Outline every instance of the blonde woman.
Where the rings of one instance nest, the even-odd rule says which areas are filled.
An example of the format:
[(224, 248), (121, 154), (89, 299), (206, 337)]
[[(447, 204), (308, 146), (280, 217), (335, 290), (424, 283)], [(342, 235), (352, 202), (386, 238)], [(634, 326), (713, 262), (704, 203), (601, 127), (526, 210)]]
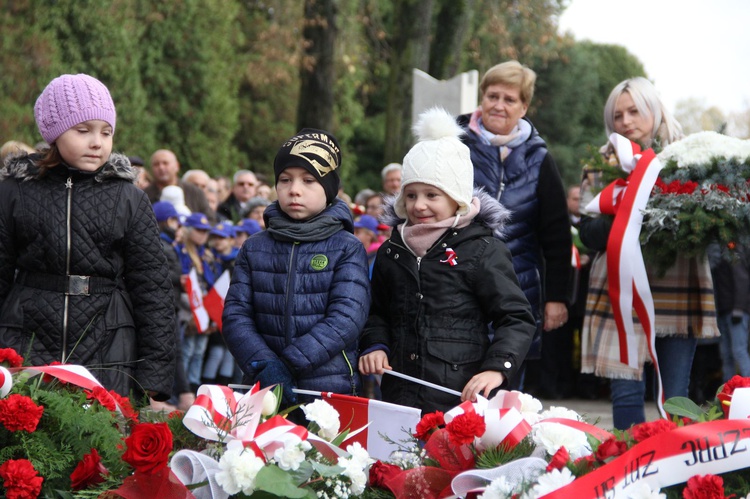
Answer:
[[(651, 360), (645, 333), (636, 320), (635, 327), (638, 338), (638, 368), (632, 368), (620, 362), (620, 350), (617, 330), (608, 293), (606, 246), (613, 220), (611, 216), (595, 216), (584, 213), (580, 228), (581, 239), (587, 247), (598, 252), (592, 264), (586, 314), (582, 334), (582, 373), (592, 373), (610, 379), (614, 426), (621, 430), (645, 421), (644, 401), (646, 390), (643, 365)], [(655, 307), (656, 350), (665, 398), (688, 395), (691, 367), (698, 339), (718, 336), (711, 275), (706, 256), (699, 258), (680, 257), (662, 276), (646, 263), (647, 273)], [(645, 78), (637, 77), (620, 82), (611, 92), (604, 109), (604, 119), (607, 135), (617, 133), (645, 148), (653, 147), (657, 149), (682, 138), (682, 129), (663, 104), (654, 86)], [(585, 171), (581, 206), (585, 206), (591, 198), (592, 190), (598, 191), (602, 187), (599, 172)], [(607, 144), (600, 151), (611, 162), (615, 160), (613, 148)]]

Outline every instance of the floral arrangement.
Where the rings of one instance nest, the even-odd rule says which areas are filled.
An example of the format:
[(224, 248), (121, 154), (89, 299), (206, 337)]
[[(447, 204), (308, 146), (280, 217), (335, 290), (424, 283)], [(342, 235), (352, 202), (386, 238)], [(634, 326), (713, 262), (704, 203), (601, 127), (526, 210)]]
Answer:
[(279, 412), (279, 387), (262, 389), (256, 385), (243, 395), (223, 386), (203, 385), (189, 411), (166, 414), (134, 409), (130, 401), (104, 389), (81, 366), (22, 367), (23, 359), (10, 349), (0, 349), (0, 495), (13, 499), (43, 497), (189, 497), (398, 498), (478, 497), (483, 498), (552, 499), (574, 497), (689, 498), (741, 498), (750, 491), (750, 378), (735, 377), (720, 388), (714, 402), (703, 408), (684, 398), (669, 399), (664, 406), (673, 419), (640, 424), (627, 431), (610, 433), (587, 423), (578, 413), (559, 406), (544, 410), (540, 401), (524, 393), (502, 391), (492, 399), (462, 404), (445, 413), (426, 413), (387, 461), (374, 461), (361, 445), (350, 442), (361, 429), (341, 431), (340, 414), (322, 399), (302, 406), (307, 427), (290, 422), (287, 411)]
[[(718, 243), (729, 257), (737, 244), (750, 244), (750, 142), (711, 132), (699, 132), (667, 146), (657, 155), (663, 166), (645, 209), (641, 235), (644, 259), (662, 272), (674, 263), (678, 253), (687, 256), (703, 255), (709, 243)], [(604, 185), (627, 174), (617, 166), (615, 153), (597, 154), (587, 162), (586, 169), (601, 171)]]
[(278, 414), (281, 387), (260, 389), (257, 384), (244, 396), (224, 387), (205, 385), (199, 389), (195, 405), (190, 408), (184, 416), (183, 423), (194, 432), (221, 444), (215, 452), (207, 454), (183, 449), (172, 458), (172, 469), (182, 468), (177, 474), (184, 483), (201, 486), (209, 485), (212, 490), (218, 490), (220, 496), (253, 497), (257, 494), (262, 497), (318, 498), (359, 497), (365, 492), (367, 481), (367, 470), (374, 461), (359, 443), (347, 444), (345, 452), (340, 446), (350, 435), (349, 431), (340, 432), (339, 413), (323, 399), (301, 406), (309, 425), (305, 428), (287, 420), (284, 416), (290, 409)]
[[(397, 498), (476, 497), (480, 499), (507, 499), (624, 497), (638, 499), (680, 498), (699, 499), (741, 498), (750, 491), (750, 447), (750, 420), (726, 420), (735, 389), (750, 386), (750, 379), (737, 376), (721, 387), (714, 402), (704, 409), (685, 398), (670, 399), (664, 405), (673, 417), (637, 425), (626, 431), (605, 432), (584, 422), (581, 416), (565, 408), (555, 407), (541, 412), (541, 403), (529, 395), (513, 392), (501, 394), (506, 400), (493, 404), (493, 400), (463, 406), (452, 414), (432, 413), (424, 416), (410, 439), (404, 440), (403, 452), (393, 456), (389, 463), (376, 462), (369, 473), (371, 486), (388, 492)], [(688, 467), (699, 463), (716, 470), (715, 462), (733, 457), (728, 449), (729, 435), (739, 437), (731, 444), (738, 456), (731, 464), (725, 464), (723, 474), (700, 473), (701, 469)], [(497, 430), (503, 419), (509, 419), (510, 426), (498, 444)], [(682, 449), (677, 458), (688, 463), (676, 466), (672, 448)], [(721, 437), (717, 440), (707, 436), (717, 432)]]
[[(7, 498), (64, 497), (98, 497), (110, 491), (112, 497), (138, 497), (139, 484), (143, 482), (186, 490), (184, 486), (170, 476), (168, 465), (169, 456), (173, 449), (173, 429), (183, 434), (176, 422), (165, 422), (166, 416), (134, 410), (130, 400), (103, 388), (83, 367), (58, 365), (29, 368), (22, 367), (23, 359), (13, 349), (0, 349), (0, 383), (5, 389), (0, 392), (0, 483)], [(200, 439), (180, 439), (200, 447)]]
[[(257, 385), (246, 395), (236, 394), (227, 388), (207, 385), (201, 387), (197, 402), (188, 412), (158, 413), (145, 409), (135, 410), (129, 399), (104, 389), (84, 367), (69, 365), (23, 367), (23, 358), (11, 349), (0, 349), (0, 496), (15, 499), (43, 497), (113, 497), (126, 498), (161, 497), (194, 497), (189, 488), (199, 497), (358, 497), (365, 491), (368, 467), (373, 461), (359, 443), (348, 445), (346, 451), (337, 446), (349, 436), (349, 432), (339, 432), (339, 415), (328, 403), (318, 400), (302, 407), (310, 425), (305, 428), (289, 422), (278, 412), (280, 388), (260, 390)], [(185, 454), (197, 454), (212, 470), (199, 481), (188, 479), (185, 470)]]

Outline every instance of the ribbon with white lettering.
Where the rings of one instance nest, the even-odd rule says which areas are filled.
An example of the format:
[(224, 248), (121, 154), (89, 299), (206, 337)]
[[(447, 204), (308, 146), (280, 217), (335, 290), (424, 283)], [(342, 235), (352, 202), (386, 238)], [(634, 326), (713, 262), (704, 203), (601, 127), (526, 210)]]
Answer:
[(689, 425), (651, 437), (634, 446), (625, 453), (600, 468), (549, 494), (544, 495), (541, 499), (566, 499), (571, 497), (599, 499), (625, 497), (634, 484), (644, 482), (653, 490), (685, 482), (694, 475), (720, 474), (746, 468), (750, 462), (750, 419), (740, 420), (721, 420)]

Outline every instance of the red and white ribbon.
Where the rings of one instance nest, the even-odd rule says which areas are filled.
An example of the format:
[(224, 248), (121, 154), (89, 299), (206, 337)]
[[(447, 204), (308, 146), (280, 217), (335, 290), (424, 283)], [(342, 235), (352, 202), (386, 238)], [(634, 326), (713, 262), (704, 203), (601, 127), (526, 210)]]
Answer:
[[(71, 384), (88, 390), (92, 390), (97, 387), (104, 388), (98, 380), (84, 367), (80, 365), (66, 364), (61, 364), (57, 365), (9, 368), (13, 373), (23, 371), (28, 372), (34, 375), (42, 374), (51, 376), (63, 382)], [(115, 398), (106, 389), (101, 396), (110, 398), (118, 412), (122, 413), (122, 408)]]
[(195, 402), (188, 410), (183, 419), (183, 424), (195, 434), (209, 440), (226, 442), (228, 448), (243, 447), (252, 449), (257, 456), (267, 460), (277, 449), (292, 441), (308, 441), (326, 456), (339, 456), (348, 454), (329, 442), (308, 433), (307, 429), (291, 422), (280, 416), (273, 416), (266, 421), (262, 420), (263, 399), (273, 387), (262, 388), (256, 383), (251, 390), (244, 394), (237, 393), (225, 386), (215, 385), (203, 385), (199, 388)]
[(446, 248), (445, 252), (446, 254), (446, 259), (444, 260), (440, 260), (440, 263), (446, 263), (450, 265), (451, 266), (455, 266), (458, 264), (457, 260), (457, 256), (455, 252), (452, 248)]
[(646, 439), (605, 465), (577, 479), (570, 484), (541, 497), (547, 499), (625, 497), (635, 483), (645, 482), (654, 490), (685, 482), (694, 475), (720, 474), (748, 467), (750, 460), (750, 420), (741, 420), (721, 420), (689, 425)]
[(10, 372), (6, 367), (0, 366), (0, 398), (3, 398), (8, 395), (12, 387), (13, 383), (12, 376)]
[(523, 417), (520, 411), (521, 407), (520, 392), (510, 392), (502, 390), (489, 400), (481, 396), (477, 396), (477, 402), (472, 403), (467, 400), (444, 414), (444, 419), (447, 424), (460, 414), (469, 413), (477, 413), (484, 418), (486, 429), (484, 434), (474, 443), (480, 449), (495, 448), (501, 444), (505, 444), (512, 447), (518, 445), (531, 431), (531, 426)]
[(619, 180), (607, 186), (585, 207), (588, 211), (614, 215), (614, 220), (607, 244), (608, 291), (617, 328), (620, 347), (620, 361), (633, 368), (641, 368), (638, 356), (638, 342), (635, 334), (632, 310), (635, 311), (645, 332), (650, 355), (656, 370), (658, 382), (658, 407), (661, 414), (665, 416), (662, 404), (662, 385), (655, 348), (655, 315), (653, 299), (649, 285), (639, 239), (644, 210), (662, 167), (653, 150), (649, 149), (641, 153), (638, 145), (617, 134), (612, 134), (609, 138), (615, 149), (622, 169), (629, 173), (627, 180)]

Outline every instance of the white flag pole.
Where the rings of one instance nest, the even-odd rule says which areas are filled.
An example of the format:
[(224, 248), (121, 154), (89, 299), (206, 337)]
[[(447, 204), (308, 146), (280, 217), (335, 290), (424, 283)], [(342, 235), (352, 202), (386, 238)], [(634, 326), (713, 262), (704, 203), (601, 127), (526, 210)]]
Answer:
[(445, 387), (410, 376), (391, 370), (384, 369), (383, 372), (403, 379), (435, 389), (441, 391), (457, 396), (461, 397), (461, 392), (456, 391)]

